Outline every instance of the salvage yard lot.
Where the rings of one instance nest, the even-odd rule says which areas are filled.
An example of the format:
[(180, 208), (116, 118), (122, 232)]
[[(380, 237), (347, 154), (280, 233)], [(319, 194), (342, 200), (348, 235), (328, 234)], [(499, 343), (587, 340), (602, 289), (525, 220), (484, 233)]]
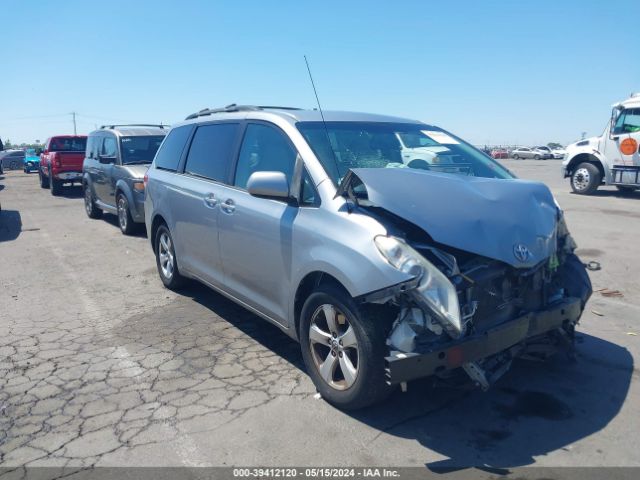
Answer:
[(315, 397), (315, 389), (305, 373), (298, 345), (272, 326), (220, 296), (195, 283), (179, 294), (163, 289), (146, 235), (123, 237), (113, 216), (91, 221), (85, 214), (79, 188), (66, 189), (62, 198), (40, 189), (35, 175), (6, 171), (0, 196), (0, 458), (1, 466), (34, 465), (70, 466), (341, 465), (380, 465), (450, 467), (485, 464), (495, 466), (640, 466), (637, 446), (640, 434), (639, 376), (635, 361), (640, 351), (640, 259), (635, 251), (640, 237), (640, 193), (626, 196), (607, 186), (591, 197), (572, 195), (567, 181), (560, 178), (560, 161), (503, 161), (521, 178), (540, 180), (548, 184), (564, 210), (583, 261), (598, 261), (603, 269), (590, 273), (595, 289), (619, 290), (622, 297), (607, 297), (595, 291), (581, 322), (575, 363), (561, 355), (547, 363), (518, 362), (488, 393), (457, 387), (432, 388), (428, 380), (409, 384), (408, 393), (396, 393), (382, 405), (354, 413), (343, 413)]

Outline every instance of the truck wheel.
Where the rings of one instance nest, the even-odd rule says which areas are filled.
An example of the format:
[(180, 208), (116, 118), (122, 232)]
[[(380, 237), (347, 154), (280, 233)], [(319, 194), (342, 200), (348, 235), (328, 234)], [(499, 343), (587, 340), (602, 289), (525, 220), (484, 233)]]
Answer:
[(87, 183), (83, 184), (84, 196), (84, 200), (85, 210), (89, 218), (96, 219), (102, 217), (103, 211), (96, 206), (94, 201), (92, 189)]
[(49, 188), (49, 181), (48, 177), (45, 177), (45, 176), (40, 168), (39, 168), (38, 172), (39, 174), (39, 179), (41, 188)]
[(49, 171), (49, 187), (52, 195), (57, 196), (61, 194), (62, 192), (62, 182), (59, 181), (54, 178), (51, 171)]
[(176, 290), (183, 286), (185, 282), (185, 278), (180, 274), (171, 235), (166, 225), (160, 225), (156, 233), (154, 249), (156, 254), (156, 261), (159, 274), (164, 286), (172, 290)]
[(307, 298), (302, 309), (299, 335), (303, 358), (308, 372), (318, 391), (326, 401), (341, 409), (353, 410), (365, 407), (381, 401), (391, 393), (392, 389), (385, 381), (385, 369), (384, 358), (387, 352), (383, 322), (366, 315), (361, 307), (345, 292), (335, 286), (321, 286)]
[(118, 221), (119, 226), (123, 234), (128, 235), (132, 235), (136, 230), (136, 225), (133, 220), (131, 216), (127, 199), (125, 195), (121, 193), (119, 193), (116, 198), (116, 202)]
[(592, 163), (585, 162), (578, 165), (573, 172), (571, 178), (571, 186), (574, 193), (586, 195), (590, 195), (596, 191), (601, 182), (601, 175), (599, 169)]

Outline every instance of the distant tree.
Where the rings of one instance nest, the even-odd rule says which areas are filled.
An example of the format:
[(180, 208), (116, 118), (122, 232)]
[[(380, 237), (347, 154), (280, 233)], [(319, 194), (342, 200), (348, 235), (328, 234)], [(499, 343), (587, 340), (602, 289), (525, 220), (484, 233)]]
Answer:
[(550, 142), (546, 145), (551, 149), (563, 148), (562, 147), (562, 145), (556, 142)]

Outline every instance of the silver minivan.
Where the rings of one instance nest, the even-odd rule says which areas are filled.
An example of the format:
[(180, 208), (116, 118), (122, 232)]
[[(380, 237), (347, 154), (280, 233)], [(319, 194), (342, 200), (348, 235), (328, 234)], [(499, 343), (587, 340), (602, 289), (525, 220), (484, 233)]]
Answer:
[[(516, 179), (508, 170), (460, 138), (436, 126), (401, 118), (355, 113), (231, 105), (221, 109), (204, 109), (171, 128), (145, 178), (145, 220), (161, 280), (167, 288), (178, 289), (187, 277), (202, 282), (275, 325), (300, 342), (306, 368), (322, 397), (340, 408), (355, 409), (380, 401), (397, 385), (425, 376), (447, 377), (463, 371), (484, 390), (507, 370), (514, 358), (525, 354), (541, 357), (573, 344), (574, 328), (591, 293), (591, 284), (555, 199), (544, 184)], [(432, 155), (405, 163), (399, 139), (429, 149)]]

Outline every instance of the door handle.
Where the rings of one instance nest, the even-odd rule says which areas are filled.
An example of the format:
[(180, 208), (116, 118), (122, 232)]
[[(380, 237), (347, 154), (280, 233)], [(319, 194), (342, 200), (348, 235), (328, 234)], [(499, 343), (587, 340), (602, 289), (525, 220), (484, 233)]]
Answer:
[(223, 204), (222, 202), (221, 207), (226, 213), (231, 214), (235, 211), (235, 203), (232, 199), (227, 199)]
[(218, 202), (216, 198), (214, 193), (208, 193), (204, 198), (204, 202), (206, 206), (210, 208), (214, 208), (217, 204)]

